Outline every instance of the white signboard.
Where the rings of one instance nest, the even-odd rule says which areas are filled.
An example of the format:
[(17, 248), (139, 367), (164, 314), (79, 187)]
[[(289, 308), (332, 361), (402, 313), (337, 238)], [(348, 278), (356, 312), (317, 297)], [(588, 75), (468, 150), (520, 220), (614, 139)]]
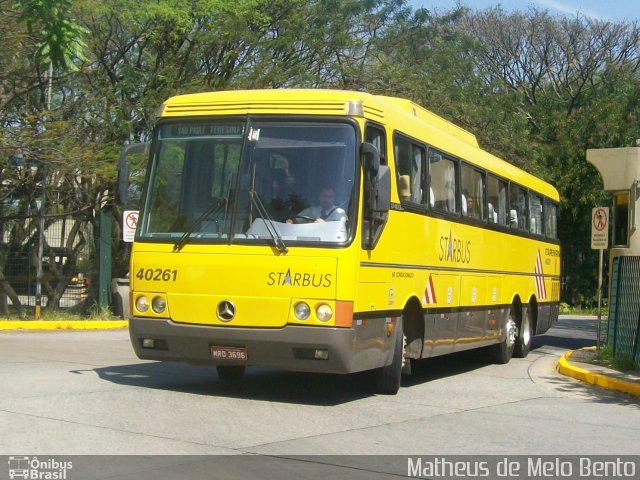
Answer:
[(608, 248), (609, 213), (609, 207), (597, 207), (592, 209), (591, 228), (591, 249), (601, 249), (603, 250)]
[(138, 210), (125, 210), (123, 213), (122, 229), (123, 237), (123, 242), (133, 242), (137, 225), (138, 220), (139, 212)]

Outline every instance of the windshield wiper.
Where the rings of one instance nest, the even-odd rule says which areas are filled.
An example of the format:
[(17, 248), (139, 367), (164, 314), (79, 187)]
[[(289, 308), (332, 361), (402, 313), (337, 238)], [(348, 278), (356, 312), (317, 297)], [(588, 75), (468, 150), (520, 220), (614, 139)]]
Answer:
[(214, 218), (226, 207), (226, 200), (221, 200), (223, 201), (216, 202), (203, 211), (201, 215), (200, 215), (188, 225), (180, 239), (174, 244), (173, 252), (178, 252), (188, 243), (195, 231), (202, 221), (209, 217)]
[(280, 252), (286, 254), (288, 250), (279, 231), (275, 225), (273, 219), (268, 212), (258, 194), (255, 190), (250, 190), (249, 195), (252, 203), (262, 218), (269, 233), (273, 239), (276, 247)]

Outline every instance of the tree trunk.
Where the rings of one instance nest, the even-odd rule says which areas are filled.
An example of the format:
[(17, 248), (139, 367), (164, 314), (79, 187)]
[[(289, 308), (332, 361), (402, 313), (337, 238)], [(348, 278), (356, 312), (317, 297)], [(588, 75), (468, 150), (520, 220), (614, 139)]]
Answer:
[[(22, 305), (18, 297), (15, 292), (11, 286), (6, 280), (2, 272), (0, 270), (0, 294), (4, 297), (8, 296), (17, 310), (18, 315), (20, 318), (24, 317), (24, 310)], [(8, 315), (8, 305), (6, 308), (6, 315)]]

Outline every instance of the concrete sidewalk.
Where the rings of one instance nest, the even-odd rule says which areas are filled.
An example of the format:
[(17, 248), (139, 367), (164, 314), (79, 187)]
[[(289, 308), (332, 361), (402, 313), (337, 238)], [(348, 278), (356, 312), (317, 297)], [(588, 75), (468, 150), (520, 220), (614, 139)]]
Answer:
[(594, 356), (595, 350), (595, 346), (581, 349), (570, 351), (561, 357), (557, 366), (559, 373), (606, 389), (616, 391), (633, 395), (640, 396), (640, 370), (636, 370), (627, 372), (622, 372), (588, 362)]

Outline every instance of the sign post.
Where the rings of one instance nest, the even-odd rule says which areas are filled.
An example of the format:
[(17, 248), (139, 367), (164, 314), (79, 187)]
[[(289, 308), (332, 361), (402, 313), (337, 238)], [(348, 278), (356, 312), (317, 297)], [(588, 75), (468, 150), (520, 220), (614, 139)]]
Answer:
[(137, 225), (138, 220), (139, 212), (138, 210), (125, 210), (123, 213), (122, 231), (123, 237), (123, 242), (133, 242)]
[(597, 351), (600, 347), (601, 327), (600, 328), (601, 320), (602, 286), (603, 266), (603, 251), (608, 248), (609, 214), (609, 207), (597, 207), (592, 209), (591, 224), (591, 248), (599, 250), (598, 288), (598, 304), (597, 327)]

